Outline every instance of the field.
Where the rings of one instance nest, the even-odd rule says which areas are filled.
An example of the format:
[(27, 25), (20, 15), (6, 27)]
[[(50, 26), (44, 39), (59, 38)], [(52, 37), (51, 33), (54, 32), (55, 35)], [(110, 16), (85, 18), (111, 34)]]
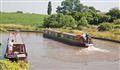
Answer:
[(4, 31), (4, 32), (8, 30), (13, 30), (17, 29), (22, 30), (40, 30), (40, 26), (41, 28), (44, 22), (44, 17), (45, 19), (48, 15), (35, 14), (25, 13), (10, 13), (0, 12), (0, 17), (1, 15), (0, 20), (0, 31)]
[(43, 24), (43, 21), (46, 16), (47, 18), (47, 15), (36, 14), (22, 13), (2, 13), (1, 11), (0, 16), (1, 16), (0, 19), (0, 24), (15, 24), (28, 25), (39, 25)]

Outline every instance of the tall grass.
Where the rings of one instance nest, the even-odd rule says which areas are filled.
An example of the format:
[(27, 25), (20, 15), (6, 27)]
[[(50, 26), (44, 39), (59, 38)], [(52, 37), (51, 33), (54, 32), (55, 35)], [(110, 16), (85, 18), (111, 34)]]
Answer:
[[(119, 40), (120, 42), (120, 29), (119, 28), (117, 29), (113, 29), (109, 31), (105, 31), (101, 32), (97, 30), (99, 29), (93, 28), (89, 27), (91, 28), (84, 28), (81, 30), (67, 29), (59, 29), (58, 30), (62, 32), (66, 32), (76, 34), (87, 33), (91, 36), (103, 38), (115, 40)], [(56, 30), (57, 30), (57, 29), (56, 29)]]
[(13, 24), (0, 24), (0, 27), (1, 31), (10, 30), (34, 30), (37, 29), (33, 26), (27, 25), (23, 25), (17, 24), (19, 25)]

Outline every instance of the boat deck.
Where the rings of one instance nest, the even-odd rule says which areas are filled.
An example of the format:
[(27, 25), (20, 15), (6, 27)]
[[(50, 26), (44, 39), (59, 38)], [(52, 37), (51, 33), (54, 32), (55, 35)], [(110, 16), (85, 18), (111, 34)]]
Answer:
[(10, 33), (9, 40), (10, 41), (14, 40), (13, 44), (24, 44), (24, 43), (20, 34), (18, 33)]

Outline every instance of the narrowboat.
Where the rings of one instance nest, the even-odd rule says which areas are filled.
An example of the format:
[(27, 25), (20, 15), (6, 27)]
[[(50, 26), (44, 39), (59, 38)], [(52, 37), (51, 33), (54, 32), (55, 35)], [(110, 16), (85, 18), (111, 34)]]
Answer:
[(13, 32), (9, 34), (9, 37), (7, 41), (7, 46), (6, 50), (5, 57), (6, 58), (8, 59), (17, 61), (18, 60), (25, 60), (26, 62), (27, 58), (27, 54), (25, 46), (25, 43), (24, 43), (22, 38), (20, 34), (21, 33), (15, 32)]
[(48, 38), (50, 38), (64, 43), (77, 46), (84, 47), (88, 47), (93, 46), (92, 38), (86, 33), (81, 34), (77, 35), (79, 34), (75, 34), (67, 33), (55, 30), (49, 29), (45, 29), (43, 33), (43, 37)]

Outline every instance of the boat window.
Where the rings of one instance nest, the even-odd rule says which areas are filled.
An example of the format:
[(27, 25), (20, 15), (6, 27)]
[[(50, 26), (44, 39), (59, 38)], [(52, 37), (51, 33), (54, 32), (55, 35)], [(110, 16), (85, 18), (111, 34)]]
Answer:
[(45, 30), (45, 33), (48, 34), (48, 31)]
[(54, 36), (54, 33), (52, 32), (51, 31), (51, 35)]
[(62, 33), (61, 35), (62, 39), (64, 36)]
[(58, 35), (58, 33), (55, 33), (56, 38)]
[(48, 31), (48, 34), (51, 35), (51, 31)]
[(78, 42), (84, 43), (84, 40), (78, 36), (76, 36), (75, 39), (76, 41), (80, 41)]
[(18, 45), (14, 45), (13, 50), (13, 52), (17, 52), (22, 53), (24, 52), (24, 45), (16, 44)]
[(59, 33), (58, 32), (57, 37), (61, 37), (61, 34)]
[(67, 38), (73, 40), (74, 39), (73, 36), (69, 35), (68, 34)]
[(64, 38), (67, 38), (67, 36), (68, 35), (64, 34)]

